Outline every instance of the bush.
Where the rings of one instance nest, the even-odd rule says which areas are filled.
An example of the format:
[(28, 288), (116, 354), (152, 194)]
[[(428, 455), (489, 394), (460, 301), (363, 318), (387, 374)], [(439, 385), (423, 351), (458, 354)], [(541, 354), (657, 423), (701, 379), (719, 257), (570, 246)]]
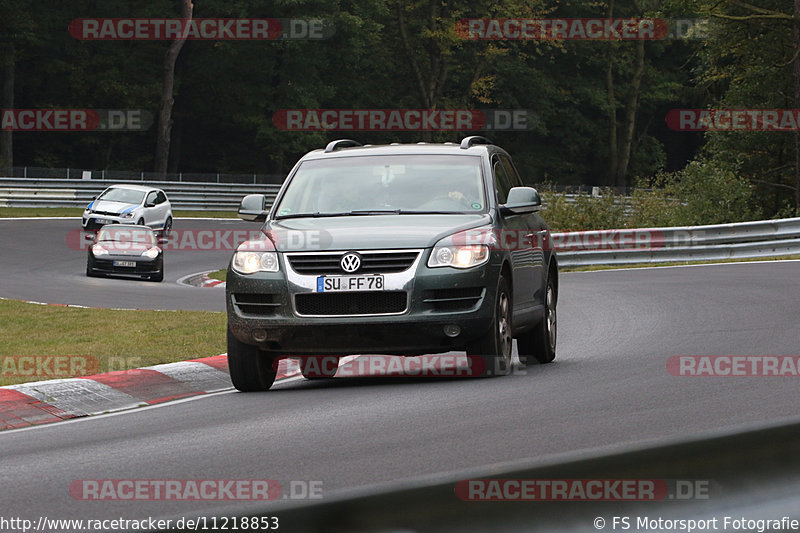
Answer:
[(551, 228), (556, 231), (697, 225), (737, 222), (758, 219), (762, 213), (754, 201), (753, 189), (746, 179), (739, 176), (734, 169), (715, 166), (705, 161), (693, 161), (683, 170), (671, 173), (659, 172), (655, 177), (648, 180), (640, 180), (630, 199), (617, 194), (612, 189), (603, 189), (599, 198), (586, 194), (579, 194), (570, 202), (564, 194), (554, 192), (545, 186), (543, 193), (545, 207), (543, 214)]

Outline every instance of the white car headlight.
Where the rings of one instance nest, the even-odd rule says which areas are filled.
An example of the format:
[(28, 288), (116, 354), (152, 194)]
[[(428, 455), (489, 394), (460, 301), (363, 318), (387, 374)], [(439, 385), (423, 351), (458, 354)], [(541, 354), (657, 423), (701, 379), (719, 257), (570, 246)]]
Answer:
[(143, 252), (141, 255), (147, 257), (151, 259), (155, 259), (158, 255), (160, 251), (158, 247), (153, 247)]
[(262, 252), (236, 251), (233, 257), (232, 266), (234, 270), (242, 274), (251, 274), (257, 272), (279, 272), (279, 266), (277, 253), (273, 252)]
[(121, 216), (120, 214), (121, 218), (129, 219), (134, 217), (134, 212), (130, 212), (126, 213), (122, 213)]
[(428, 260), (427, 266), (433, 268), (446, 266), (463, 269), (478, 266), (487, 262), (489, 258), (489, 247), (485, 245), (452, 245), (448, 246), (435, 246)]
[(92, 252), (95, 257), (103, 255), (107, 255), (110, 253), (106, 249), (99, 245), (94, 245), (92, 248)]

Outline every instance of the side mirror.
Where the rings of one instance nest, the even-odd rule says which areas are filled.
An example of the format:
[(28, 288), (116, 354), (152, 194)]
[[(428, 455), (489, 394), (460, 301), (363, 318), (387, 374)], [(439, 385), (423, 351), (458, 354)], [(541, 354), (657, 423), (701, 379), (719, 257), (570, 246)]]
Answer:
[(267, 200), (265, 195), (258, 194), (244, 196), (238, 209), (238, 215), (242, 220), (257, 222), (264, 222), (268, 215), (268, 211), (266, 207)]
[(500, 213), (503, 215), (513, 215), (526, 214), (536, 212), (541, 209), (541, 199), (537, 190), (531, 187), (514, 187), (509, 191), (506, 203), (500, 206)]

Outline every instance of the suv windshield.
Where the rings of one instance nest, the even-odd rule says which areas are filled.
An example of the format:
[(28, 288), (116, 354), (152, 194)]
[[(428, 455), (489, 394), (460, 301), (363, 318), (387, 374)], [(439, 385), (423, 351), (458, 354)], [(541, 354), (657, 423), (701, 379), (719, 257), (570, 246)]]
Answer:
[(112, 188), (107, 190), (97, 198), (98, 200), (111, 201), (133, 204), (140, 204), (144, 197), (144, 191), (122, 188)]
[(318, 216), (344, 214), (360, 214), (429, 211), (450, 213), (479, 212), (484, 210), (486, 203), (479, 157), (440, 155), (385, 155), (381, 156), (360, 156), (304, 161), (289, 184), (283, 197), (275, 211), (278, 218), (301, 215)]

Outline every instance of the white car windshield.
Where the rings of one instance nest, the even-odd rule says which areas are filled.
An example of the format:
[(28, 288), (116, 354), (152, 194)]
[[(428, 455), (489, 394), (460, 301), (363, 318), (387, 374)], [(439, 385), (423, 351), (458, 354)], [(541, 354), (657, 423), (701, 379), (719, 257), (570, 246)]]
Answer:
[(111, 201), (132, 204), (141, 204), (144, 198), (145, 192), (143, 191), (116, 187), (108, 189), (98, 197), (98, 200)]
[(288, 186), (286, 192), (275, 211), (278, 217), (343, 213), (436, 211), (458, 213), (483, 211), (486, 205), (480, 158), (469, 156), (431, 155), (377, 155), (305, 161), (301, 165)]

